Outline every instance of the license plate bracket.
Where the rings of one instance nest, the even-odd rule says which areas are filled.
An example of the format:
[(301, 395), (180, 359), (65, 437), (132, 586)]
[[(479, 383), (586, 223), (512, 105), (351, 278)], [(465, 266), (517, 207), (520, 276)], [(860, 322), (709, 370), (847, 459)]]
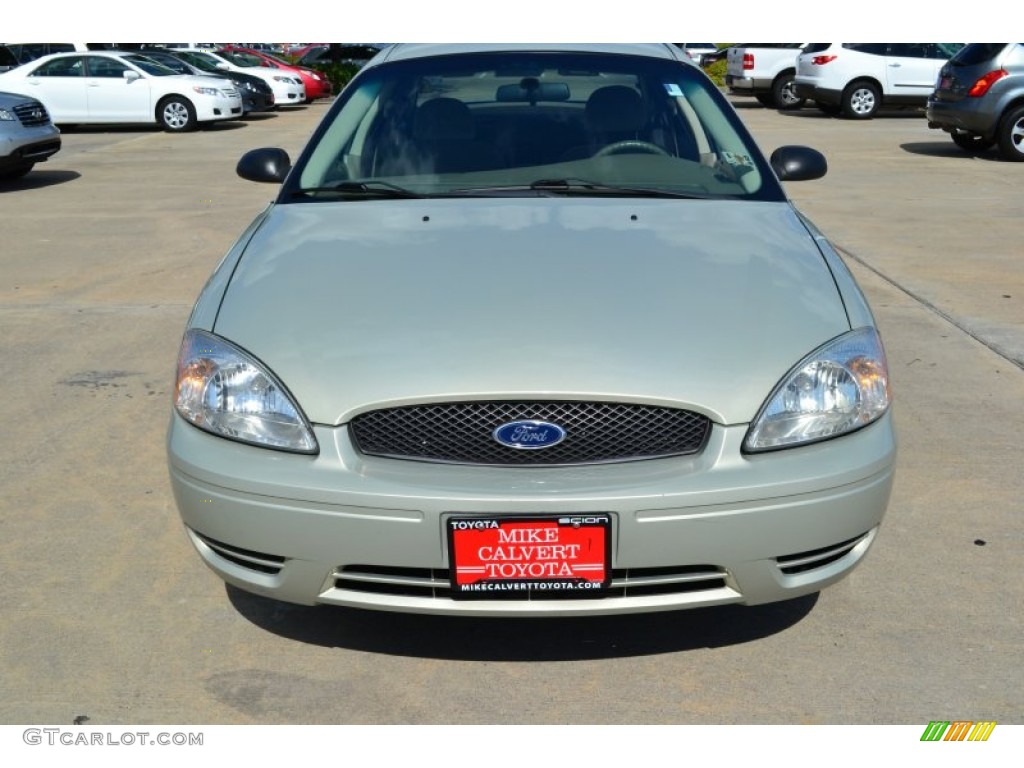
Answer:
[(596, 596), (607, 589), (611, 581), (611, 515), (603, 512), (566, 515), (538, 515), (452, 516), (446, 520), (452, 597), (456, 599), (503, 599), (524, 600), (536, 598)]

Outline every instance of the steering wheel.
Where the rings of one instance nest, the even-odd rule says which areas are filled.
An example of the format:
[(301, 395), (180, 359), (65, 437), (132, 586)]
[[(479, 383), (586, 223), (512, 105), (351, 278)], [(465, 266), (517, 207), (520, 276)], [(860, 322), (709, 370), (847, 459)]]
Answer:
[(602, 157), (612, 155), (630, 153), (641, 153), (665, 156), (670, 156), (664, 149), (652, 143), (640, 140), (632, 139), (615, 142), (607, 145), (598, 150), (593, 156), (596, 157)]

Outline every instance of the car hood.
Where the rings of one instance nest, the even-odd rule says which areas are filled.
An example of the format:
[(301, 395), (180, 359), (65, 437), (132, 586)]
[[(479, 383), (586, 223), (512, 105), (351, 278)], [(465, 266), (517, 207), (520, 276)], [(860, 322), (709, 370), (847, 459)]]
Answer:
[(165, 79), (175, 78), (179, 81), (200, 87), (207, 87), (220, 88), (224, 87), (224, 77), (210, 74), (178, 74), (172, 75), (161, 76)]
[(261, 359), (280, 379), (312, 422), (337, 425), (366, 410), (415, 402), (478, 399), (586, 397), (692, 408), (724, 424), (750, 421), (781, 377), (806, 354), (850, 327), (831, 273), (805, 226), (787, 203), (713, 201), (504, 198), (303, 203), (272, 206), (244, 249), (225, 293), (213, 330)]

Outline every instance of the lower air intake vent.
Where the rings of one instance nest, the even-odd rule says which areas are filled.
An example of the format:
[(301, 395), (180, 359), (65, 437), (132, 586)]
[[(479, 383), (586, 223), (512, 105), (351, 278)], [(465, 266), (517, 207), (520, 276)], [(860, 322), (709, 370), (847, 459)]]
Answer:
[[(599, 599), (687, 593), (721, 589), (726, 586), (724, 569), (709, 565), (613, 570), (611, 588), (606, 592), (573, 594), (572, 599)], [(449, 572), (445, 569), (388, 567), (384, 566), (348, 565), (337, 569), (334, 575), (336, 589), (387, 595), (442, 599), (451, 599)], [(566, 599), (565, 593), (527, 592), (529, 600), (552, 599)]]
[(193, 530), (193, 534), (200, 541), (221, 557), (239, 566), (267, 574), (277, 574), (281, 569), (286, 559), (280, 556), (252, 551), (228, 545), (203, 535)]
[(787, 575), (792, 575), (808, 571), (825, 566), (842, 558), (851, 552), (865, 538), (870, 534), (864, 534), (852, 539), (823, 548), (776, 558), (780, 570)]

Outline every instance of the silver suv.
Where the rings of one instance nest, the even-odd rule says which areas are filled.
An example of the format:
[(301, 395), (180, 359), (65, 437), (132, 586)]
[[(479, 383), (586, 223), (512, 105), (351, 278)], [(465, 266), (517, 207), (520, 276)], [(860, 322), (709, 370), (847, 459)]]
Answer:
[(1024, 161), (1024, 43), (972, 43), (963, 48), (941, 69), (934, 93), (929, 98), (926, 110), (929, 127), (947, 131), (958, 146), (970, 152), (981, 152), (997, 144), (1001, 158), (1012, 161)]
[(54, 126), (46, 109), (40, 101), (30, 97), (0, 91), (0, 181), (18, 178), (29, 172), (36, 163), (44, 161), (61, 148), (60, 131)]

